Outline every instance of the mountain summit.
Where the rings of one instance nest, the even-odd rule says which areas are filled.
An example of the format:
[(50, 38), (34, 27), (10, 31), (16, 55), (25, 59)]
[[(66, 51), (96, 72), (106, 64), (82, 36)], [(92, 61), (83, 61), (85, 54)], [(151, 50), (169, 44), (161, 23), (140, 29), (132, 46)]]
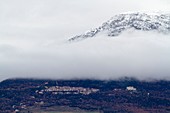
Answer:
[(106, 22), (105, 22), (99, 27), (86, 32), (86, 33), (79, 35), (77, 35), (69, 39), (69, 41), (75, 41), (84, 39), (88, 38), (93, 37), (97, 34), (104, 31), (108, 36), (112, 36), (112, 37), (120, 35), (122, 32), (128, 29), (133, 28), (136, 30), (151, 31), (156, 31), (160, 33), (164, 33), (165, 34), (170, 33), (170, 15), (168, 14), (161, 14), (155, 13), (151, 14), (143, 13), (131, 13), (127, 14), (122, 14), (116, 15)]

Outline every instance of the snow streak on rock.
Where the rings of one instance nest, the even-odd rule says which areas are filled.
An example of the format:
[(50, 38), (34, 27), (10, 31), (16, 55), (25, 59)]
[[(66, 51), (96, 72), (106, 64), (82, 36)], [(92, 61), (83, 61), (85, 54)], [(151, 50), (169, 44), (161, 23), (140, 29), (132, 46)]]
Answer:
[(108, 36), (117, 36), (121, 34), (124, 31), (128, 29), (133, 28), (137, 30), (150, 31), (156, 31), (160, 33), (164, 33), (165, 34), (170, 33), (170, 15), (168, 14), (161, 14), (155, 13), (151, 14), (143, 13), (131, 13), (129, 14), (122, 14), (116, 15), (106, 22), (104, 23), (99, 27), (86, 32), (86, 33), (79, 35), (77, 35), (69, 39), (69, 41), (75, 41), (84, 39), (88, 38), (93, 37), (100, 32), (105, 31)]

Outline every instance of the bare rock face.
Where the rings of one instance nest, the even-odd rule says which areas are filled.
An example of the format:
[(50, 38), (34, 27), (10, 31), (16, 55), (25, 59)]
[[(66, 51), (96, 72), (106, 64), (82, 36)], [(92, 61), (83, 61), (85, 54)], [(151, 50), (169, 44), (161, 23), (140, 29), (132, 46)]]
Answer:
[(101, 32), (105, 31), (103, 32), (107, 35), (112, 37), (120, 35), (122, 32), (128, 29), (134, 28), (135, 30), (150, 31), (156, 31), (160, 33), (169, 34), (170, 32), (170, 14), (163, 14), (155, 13), (151, 14), (143, 13), (132, 13), (128, 14), (122, 14), (116, 15), (106, 22), (104, 23), (99, 27), (86, 32), (86, 33), (78, 35), (75, 36), (69, 39), (69, 41), (76, 41), (88, 38), (93, 37), (100, 32)]

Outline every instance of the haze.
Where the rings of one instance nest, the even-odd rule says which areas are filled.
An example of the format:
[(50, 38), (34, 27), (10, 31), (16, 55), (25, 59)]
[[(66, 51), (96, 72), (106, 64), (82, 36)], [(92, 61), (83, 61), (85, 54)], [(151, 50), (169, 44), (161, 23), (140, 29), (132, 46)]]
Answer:
[(159, 12), (170, 13), (170, 4), (169, 0), (143, 0), (141, 1), (133, 0), (74, 0), (70, 1), (66, 0), (31, 0), (27, 1), (19, 0), (6, 0), (4, 1), (0, 1), (0, 73), (0, 81), (7, 78), (21, 77), (28, 78), (39, 78), (62, 79), (84, 78), (97, 79), (114, 79), (126, 76), (131, 77), (135, 77), (141, 79), (163, 79), (170, 80), (170, 39), (170, 35), (165, 35), (154, 32), (145, 32), (130, 30), (125, 32), (118, 37), (114, 37), (110, 38), (103, 34), (92, 39), (85, 40), (71, 44), (66, 42), (71, 37), (83, 33), (89, 29), (97, 27), (109, 19), (116, 14), (127, 12)]

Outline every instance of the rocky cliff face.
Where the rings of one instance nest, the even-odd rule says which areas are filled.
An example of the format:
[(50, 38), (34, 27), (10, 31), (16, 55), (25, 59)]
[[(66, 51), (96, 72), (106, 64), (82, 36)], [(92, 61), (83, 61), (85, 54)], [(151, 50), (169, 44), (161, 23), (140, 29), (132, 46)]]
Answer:
[(157, 31), (157, 32), (166, 34), (170, 33), (170, 15), (168, 14), (161, 14), (155, 13), (151, 14), (143, 13), (132, 13), (128, 14), (122, 14), (116, 15), (106, 22), (104, 23), (99, 27), (86, 32), (86, 33), (79, 35), (77, 35), (69, 39), (69, 41), (75, 41), (84, 39), (88, 38), (93, 37), (100, 32), (104, 32), (105, 33), (109, 36), (113, 36), (112, 37), (120, 35), (122, 32), (128, 29), (133, 28), (136, 30), (151, 31)]

